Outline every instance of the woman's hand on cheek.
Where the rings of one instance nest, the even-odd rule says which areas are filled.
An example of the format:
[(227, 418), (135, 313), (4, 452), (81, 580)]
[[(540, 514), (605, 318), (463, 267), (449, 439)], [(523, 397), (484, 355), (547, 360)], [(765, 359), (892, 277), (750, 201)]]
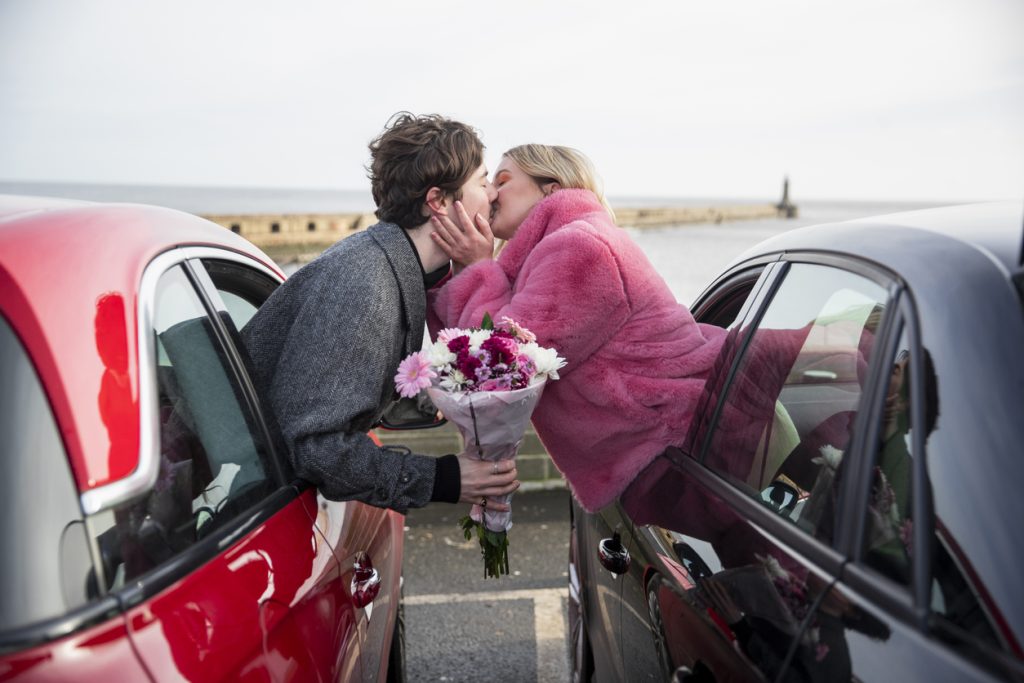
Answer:
[(479, 214), (471, 220), (461, 202), (455, 202), (454, 207), (454, 222), (451, 216), (435, 213), (430, 217), (433, 229), (431, 236), (444, 252), (452, 259), (456, 273), (463, 268), (479, 261), (493, 259), (494, 238), (487, 220)]

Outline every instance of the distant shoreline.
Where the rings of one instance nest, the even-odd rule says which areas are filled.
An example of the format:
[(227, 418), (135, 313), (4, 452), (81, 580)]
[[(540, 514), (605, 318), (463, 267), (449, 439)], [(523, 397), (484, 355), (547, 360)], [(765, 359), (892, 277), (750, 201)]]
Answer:
[[(373, 213), (354, 212), (350, 213), (328, 213), (252, 214), (248, 213), (202, 214), (202, 217), (244, 237), (262, 249), (279, 262), (303, 262), (313, 257), (328, 246), (368, 227), (377, 221)], [(647, 228), (677, 225), (732, 222), (736, 221), (778, 218), (786, 215), (786, 208), (770, 204), (737, 204), (717, 206), (664, 206), (615, 208), (616, 223), (625, 228)], [(791, 217), (796, 215), (796, 206), (788, 208)]]

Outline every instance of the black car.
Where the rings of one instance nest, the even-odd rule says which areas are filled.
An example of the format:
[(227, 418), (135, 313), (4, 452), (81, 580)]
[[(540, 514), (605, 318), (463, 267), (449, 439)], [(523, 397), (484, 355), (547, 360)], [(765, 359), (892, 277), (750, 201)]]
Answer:
[(647, 468), (643, 519), (621, 500), (591, 515), (573, 504), (570, 552), (570, 625), (574, 681), (791, 681), (1024, 680), (1024, 331), (1024, 205), (999, 203), (921, 211), (794, 230), (768, 240), (740, 257), (698, 299), (692, 309), (697, 320), (727, 328), (725, 347), (710, 374), (689, 433)]

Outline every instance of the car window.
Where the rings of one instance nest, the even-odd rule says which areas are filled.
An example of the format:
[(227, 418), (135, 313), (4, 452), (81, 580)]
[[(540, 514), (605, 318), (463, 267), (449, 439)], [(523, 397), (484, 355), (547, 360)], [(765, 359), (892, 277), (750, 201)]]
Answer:
[(175, 267), (167, 271), (158, 282), (154, 305), (155, 369), (157, 382), (160, 462), (156, 484), (146, 496), (114, 511), (107, 531), (101, 535), (107, 586), (113, 589), (167, 561), (231, 521), (275, 490), (265, 442), (249, 409), (213, 325), (183, 269)]
[(206, 258), (202, 263), (221, 298), (229, 316), (236, 330), (242, 330), (263, 303), (277, 287), (279, 283), (272, 278), (253, 269), (237, 263)]
[(742, 320), (740, 314), (754, 290), (764, 270), (761, 266), (740, 272), (719, 283), (698, 302), (693, 311), (694, 318), (699, 322), (727, 329), (735, 328)]
[(859, 275), (833, 267), (810, 264), (792, 264), (756, 326), (730, 380), (704, 461), (749, 495), (816, 536), (830, 542), (842, 460), (849, 441), (874, 338), (888, 297), (880, 285)]
[[(935, 382), (930, 356), (923, 350), (917, 351), (923, 376), (914, 391), (911, 373), (913, 349), (907, 334), (903, 332), (889, 365), (889, 374), (871, 478), (863, 556), (865, 564), (902, 585), (911, 586), (914, 574), (912, 565), (924, 557), (914, 549), (913, 498), (914, 460), (923, 455), (915, 452), (915, 442), (924, 444), (936, 421)], [(967, 556), (938, 516), (929, 549), (931, 576), (928, 594), (934, 623), (943, 622), (949, 632), (965, 634), (996, 647), (1000, 645), (992, 615), (980, 598), (986, 593), (977, 583)], [(922, 438), (916, 440), (911, 408), (914, 400), (924, 401)], [(942, 495), (941, 490), (935, 490), (932, 495)]]
[(904, 333), (899, 340), (896, 354), (889, 364), (889, 379), (885, 384), (884, 405), (871, 475), (871, 488), (868, 503), (864, 558), (867, 564), (898, 582), (907, 585), (911, 583), (912, 529), (912, 467), (913, 449), (910, 427), (909, 363), (910, 359), (909, 341)]
[(0, 317), (0, 375), (3, 379), (3, 389), (0, 395), (0, 549), (4, 558), (0, 567), (0, 633), (8, 633), (35, 622), (59, 616), (87, 602), (92, 564), (75, 485), (59, 431), (43, 389), (27, 354), (6, 320)]

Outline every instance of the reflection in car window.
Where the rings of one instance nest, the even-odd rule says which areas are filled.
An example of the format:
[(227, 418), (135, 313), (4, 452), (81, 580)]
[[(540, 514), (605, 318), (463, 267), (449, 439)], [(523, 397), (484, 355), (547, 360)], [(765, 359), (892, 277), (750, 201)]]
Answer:
[[(913, 545), (912, 489), (915, 427), (912, 418), (911, 346), (907, 334), (902, 334), (890, 367), (890, 380), (887, 387), (868, 507), (864, 559), (869, 566), (899, 583), (910, 586), (913, 577), (912, 564), (916, 555)], [(931, 560), (930, 610), (947, 625), (997, 647), (1001, 646), (992, 615), (978, 599), (985, 592), (972, 578), (971, 563), (940, 519), (935, 520), (934, 542), (930, 544)], [(935, 378), (929, 353), (922, 350), (919, 364), (924, 370), (922, 380), (916, 384), (923, 390), (924, 411), (923, 437), (927, 437), (934, 427), (937, 411), (934, 394)]]
[(161, 277), (156, 293), (154, 333), (157, 352), (156, 376), (159, 396), (160, 468), (156, 485), (144, 498), (115, 510), (112, 528), (101, 536), (100, 544), (104, 551), (108, 586), (113, 588), (167, 561), (267, 496), (274, 488), (265, 468), (266, 450), (249, 415), (207, 314), (183, 271), (176, 266)]
[(870, 496), (868, 503), (867, 536), (865, 540), (865, 556), (867, 564), (904, 585), (911, 581), (910, 560), (912, 553), (912, 446), (910, 430), (909, 359), (909, 345), (905, 333), (899, 341), (896, 355), (890, 364), (889, 380), (886, 387), (880, 434), (872, 476)]
[(770, 303), (738, 365), (713, 434), (705, 462), (749, 495), (824, 541), (831, 541), (835, 501), (844, 452), (847, 448), (876, 331), (886, 304), (886, 290), (866, 278), (832, 267), (794, 263)]
[(78, 496), (60, 434), (43, 389), (28, 356), (6, 321), (0, 317), (0, 376), (4, 379), (0, 397), (0, 540), (3, 559), (0, 569), (0, 633), (7, 633), (41, 620), (61, 616), (70, 610), (85, 603), (91, 594), (89, 583), (92, 565), (80, 511)]
[[(666, 474), (675, 490), (684, 491), (685, 498), (667, 531), (656, 531), (663, 537), (666, 568), (680, 580), (678, 585), (687, 592), (680, 600), (665, 590), (648, 599), (655, 601), (665, 634), (675, 634), (676, 661), (706, 663), (715, 670), (700, 680), (851, 681), (851, 657), (846, 635), (851, 628), (877, 639), (888, 638), (887, 627), (856, 606), (855, 602), (841, 599), (830, 589), (832, 585), (785, 548), (757, 530), (716, 493), (679, 469)], [(763, 678), (735, 668), (741, 662), (727, 656), (717, 657), (714, 653), (735, 649), (747, 656), (744, 660), (758, 669)]]

